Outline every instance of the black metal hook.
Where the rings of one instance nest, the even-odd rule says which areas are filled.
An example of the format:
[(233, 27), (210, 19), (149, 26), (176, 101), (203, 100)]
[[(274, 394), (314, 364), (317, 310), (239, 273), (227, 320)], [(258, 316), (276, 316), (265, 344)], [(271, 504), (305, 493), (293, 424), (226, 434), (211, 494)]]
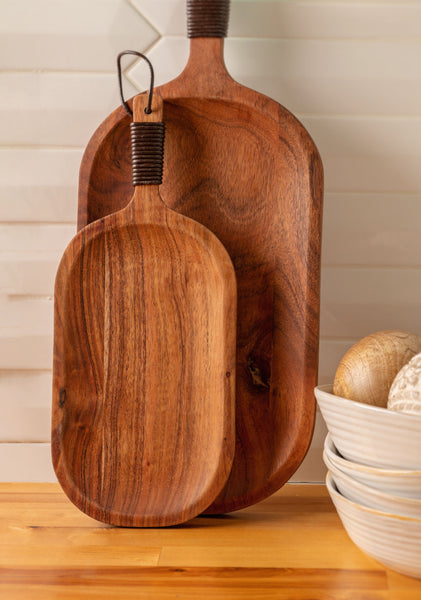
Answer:
[(118, 78), (120, 95), (123, 107), (129, 115), (129, 116), (133, 117), (133, 112), (124, 98), (122, 83), (122, 77), (121, 60), (123, 56), (128, 54), (137, 56), (144, 59), (149, 66), (150, 72), (150, 85), (147, 105), (145, 109), (145, 114), (150, 114), (152, 111), (152, 102), (154, 83), (154, 72), (153, 67), (150, 61), (146, 56), (139, 52), (131, 50), (127, 50), (118, 54), (117, 61)]

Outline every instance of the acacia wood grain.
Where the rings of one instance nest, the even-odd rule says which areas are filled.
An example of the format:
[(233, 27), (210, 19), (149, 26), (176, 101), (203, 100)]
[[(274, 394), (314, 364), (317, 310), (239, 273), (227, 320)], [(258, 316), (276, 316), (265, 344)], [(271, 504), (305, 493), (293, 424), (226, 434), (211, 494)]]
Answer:
[[(161, 194), (166, 205), (208, 227), (223, 242), (233, 261), (237, 276), (238, 298), (236, 413), (236, 447), (233, 467), (227, 485), (209, 509), (211, 513), (228, 512), (250, 505), (266, 497), (282, 486), (301, 464), (311, 441), (315, 412), (313, 389), (317, 383), (319, 320), (320, 257), (323, 184), (323, 171), (320, 156), (309, 134), (293, 115), (273, 100), (236, 83), (227, 72), (223, 58), (223, 40), (216, 38), (191, 39), (190, 57), (185, 70), (177, 79), (159, 88), (165, 102), (167, 152)], [(85, 151), (80, 172), (79, 203), (79, 228), (125, 206), (132, 194), (130, 178), (129, 120), (120, 107), (110, 115), (94, 134)]]
[[(218, 239), (201, 225), (167, 208), (161, 200), (157, 185), (136, 186), (131, 203), (123, 210), (97, 221), (78, 233), (66, 250), (57, 273), (55, 292), (52, 453), (57, 476), (68, 496), (81, 510), (101, 521), (124, 526), (157, 526), (177, 524), (195, 516), (209, 505), (224, 485), (232, 464), (235, 440), (234, 412), (235, 374), (236, 292), (235, 272), (228, 254)], [(155, 94), (153, 115), (144, 115), (145, 97), (138, 97), (134, 107), (135, 117), (150, 121), (162, 121), (162, 100)]]

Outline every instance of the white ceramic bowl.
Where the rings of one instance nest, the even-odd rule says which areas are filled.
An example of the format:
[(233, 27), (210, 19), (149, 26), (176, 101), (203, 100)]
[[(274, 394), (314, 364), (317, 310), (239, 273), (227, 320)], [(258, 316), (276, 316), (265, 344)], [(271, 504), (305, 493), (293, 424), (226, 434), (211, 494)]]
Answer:
[(342, 472), (356, 480), (373, 488), (385, 491), (391, 494), (408, 498), (416, 498), (421, 499), (421, 470), (400, 470), (384, 469), (377, 467), (373, 467), (350, 461), (341, 456), (334, 444), (329, 432), (325, 439), (324, 448), (324, 456), (326, 464), (333, 465)]
[(326, 479), (327, 488), (341, 520), (350, 538), (363, 551), (384, 565), (405, 575), (421, 578), (421, 520), (413, 517), (404, 517), (363, 506), (346, 498), (338, 492), (333, 480), (332, 476), (329, 472)]
[(335, 445), (341, 454), (349, 460), (376, 467), (421, 470), (421, 417), (414, 415), (409, 415), (349, 400), (332, 394), (332, 386), (320, 386), (315, 389), (316, 399)]
[(359, 504), (386, 512), (390, 512), (397, 515), (413, 517), (421, 519), (421, 499), (404, 498), (382, 491), (376, 489), (359, 482), (342, 472), (335, 466), (326, 457), (325, 462), (333, 478), (335, 484), (339, 492), (346, 498)]

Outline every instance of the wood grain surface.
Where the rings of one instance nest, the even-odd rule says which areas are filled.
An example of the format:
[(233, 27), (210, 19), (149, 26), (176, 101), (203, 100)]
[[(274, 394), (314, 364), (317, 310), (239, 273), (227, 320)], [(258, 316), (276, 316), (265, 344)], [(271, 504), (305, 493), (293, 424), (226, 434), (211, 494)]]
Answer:
[(387, 407), (390, 388), (396, 376), (403, 366), (409, 362), (415, 355), (421, 352), (421, 337), (415, 334), (398, 330), (387, 330), (374, 333), (363, 338), (352, 346), (341, 359), (335, 374), (333, 389), (333, 394), (359, 402), (382, 407)]
[(328, 496), (325, 486), (290, 484), (265, 501), (231, 515), (216, 517), (199, 517), (181, 526), (156, 530), (115, 528), (96, 522), (75, 508), (56, 484), (0, 484), (0, 528), (2, 539), (0, 550), (0, 596), (8, 600), (85, 600), (110, 598), (122, 600), (129, 598), (144, 599), (231, 600), (418, 600), (421, 596), (421, 581), (400, 575), (384, 567), (360, 551), (348, 537)]
[[(225, 489), (207, 511), (215, 513), (232, 511), (256, 502), (274, 492), (288, 480), (302, 462), (311, 441), (315, 411), (313, 389), (317, 382), (319, 318), (320, 257), (323, 184), (322, 162), (312, 139), (295, 117), (276, 102), (234, 82), (227, 72), (223, 60), (223, 40), (216, 38), (191, 39), (191, 55), (185, 71), (175, 80), (159, 88), (165, 102), (165, 112), (167, 148), (161, 195), (167, 206), (202, 223), (217, 235), (229, 252), (236, 271), (238, 290), (237, 369), (236, 396), (236, 447), (233, 468)], [(120, 107), (99, 127), (88, 145), (81, 165), (79, 195), (79, 228), (125, 206), (132, 195), (130, 179), (129, 120)]]
[[(87, 227), (74, 238), (66, 250), (57, 273), (55, 293), (55, 342), (54, 353), (52, 453), (57, 477), (71, 500), (83, 511), (101, 521), (126, 526), (162, 526), (183, 522), (207, 508), (224, 485), (231, 469), (235, 440), (234, 410), (235, 374), (236, 292), (235, 272), (228, 254), (218, 239), (201, 225), (167, 208), (161, 200), (157, 185), (136, 186), (132, 201), (127, 208)], [(140, 96), (135, 103), (135, 116), (147, 121), (162, 121), (162, 101), (155, 95), (152, 115), (144, 115), (146, 97)]]

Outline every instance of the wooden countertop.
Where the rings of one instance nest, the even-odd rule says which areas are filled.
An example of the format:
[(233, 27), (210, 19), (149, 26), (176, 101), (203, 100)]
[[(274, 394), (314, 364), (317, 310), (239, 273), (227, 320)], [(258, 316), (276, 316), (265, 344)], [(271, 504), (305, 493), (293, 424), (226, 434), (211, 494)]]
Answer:
[(67, 499), (58, 484), (0, 484), (0, 596), (3, 600), (100, 599), (171, 599), (206, 600), (213, 599), (270, 600), (421, 600), (421, 581), (396, 574), (365, 555), (351, 542), (341, 524), (324, 486), (290, 484), (265, 501), (247, 509), (221, 517), (200, 517), (182, 526), (160, 529), (117, 529), (98, 523), (80, 512)]

